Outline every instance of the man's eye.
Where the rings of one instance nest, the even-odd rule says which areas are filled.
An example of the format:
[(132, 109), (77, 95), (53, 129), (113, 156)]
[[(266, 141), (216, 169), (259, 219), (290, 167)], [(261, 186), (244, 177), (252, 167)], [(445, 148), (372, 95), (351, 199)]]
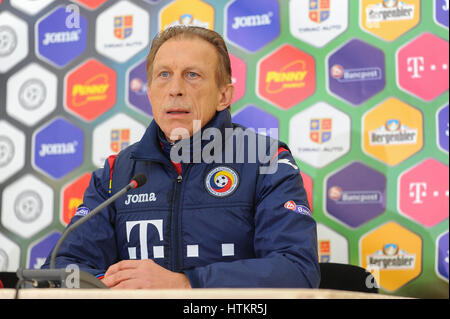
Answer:
[(198, 77), (198, 74), (194, 72), (188, 72), (188, 74), (187, 74), (189, 78), (194, 78)]
[(164, 78), (167, 78), (169, 76), (169, 72), (164, 71), (160, 73), (160, 76)]

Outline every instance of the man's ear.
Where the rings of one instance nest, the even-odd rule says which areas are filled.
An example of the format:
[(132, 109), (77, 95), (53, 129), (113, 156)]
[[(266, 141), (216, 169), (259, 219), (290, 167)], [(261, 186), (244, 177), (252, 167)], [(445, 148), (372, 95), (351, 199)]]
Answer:
[(219, 104), (216, 109), (218, 111), (222, 111), (230, 106), (233, 100), (234, 96), (234, 92), (235, 88), (233, 84), (226, 84), (221, 90), (220, 95)]

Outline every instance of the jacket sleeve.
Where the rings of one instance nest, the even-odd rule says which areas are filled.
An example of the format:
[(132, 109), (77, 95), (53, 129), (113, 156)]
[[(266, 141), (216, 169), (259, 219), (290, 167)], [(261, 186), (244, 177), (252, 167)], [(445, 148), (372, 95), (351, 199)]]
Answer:
[(318, 288), (320, 280), (320, 273), (318, 261), (316, 223), (310, 212), (306, 194), (299, 169), (288, 149), (281, 148), (281, 152), (272, 165), (278, 165), (276, 172), (272, 174), (259, 175), (257, 183), (257, 194), (254, 218), (255, 227), (254, 246), (256, 258), (235, 261), (226, 263), (220, 262), (197, 268), (186, 270), (185, 273), (189, 279), (192, 287), (262, 287), (285, 288)]
[[(96, 276), (105, 272), (107, 268), (117, 260), (117, 253), (115, 235), (113, 224), (115, 213), (113, 204), (104, 209), (74, 230), (68, 236), (61, 246), (56, 258), (55, 264), (56, 268), (64, 268), (70, 264), (76, 264), (84, 271)], [(89, 185), (85, 192), (83, 200), (83, 204), (79, 206), (75, 215), (71, 220), (68, 227), (85, 215), (89, 213), (109, 197), (108, 192), (108, 188), (110, 177), (110, 164), (107, 160), (104, 167), (93, 172)], [(41, 268), (49, 268), (51, 252)]]

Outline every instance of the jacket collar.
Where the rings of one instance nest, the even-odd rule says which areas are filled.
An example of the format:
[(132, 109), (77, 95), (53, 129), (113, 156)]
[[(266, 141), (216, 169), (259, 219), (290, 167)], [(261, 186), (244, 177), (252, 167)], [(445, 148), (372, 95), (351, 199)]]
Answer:
[[(177, 142), (173, 145), (166, 140), (162, 131), (154, 119), (146, 130), (141, 140), (135, 144), (134, 150), (131, 153), (131, 158), (137, 160), (146, 160), (166, 163), (168, 161), (171, 148), (179, 143)], [(231, 115), (229, 109), (224, 110), (216, 113), (209, 123), (202, 128), (200, 132), (208, 128), (216, 128), (220, 130), (223, 136), (225, 136), (225, 129), (232, 127)], [(201, 147), (203, 148), (213, 137), (207, 136), (210, 140), (201, 140)], [(194, 137), (190, 137), (190, 141), (191, 149), (192, 150)], [(195, 137), (201, 137), (202, 135), (197, 133)]]

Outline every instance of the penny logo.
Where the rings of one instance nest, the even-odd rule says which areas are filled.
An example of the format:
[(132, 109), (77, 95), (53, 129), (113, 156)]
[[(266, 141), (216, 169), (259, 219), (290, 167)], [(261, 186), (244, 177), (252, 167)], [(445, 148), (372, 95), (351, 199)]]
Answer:
[(94, 59), (90, 59), (77, 68), (68, 75), (66, 79), (66, 108), (87, 121), (92, 121), (105, 112), (114, 106), (116, 99), (116, 74), (113, 70)]
[(297, 88), (302, 88), (306, 85), (305, 80), (308, 73), (305, 69), (306, 69), (306, 65), (305, 61), (299, 60), (290, 63), (285, 66), (279, 71), (271, 71), (267, 73), (266, 80), (266, 91), (273, 94), (280, 93), (286, 89)]
[(258, 94), (263, 98), (282, 108), (287, 109), (307, 98), (314, 93), (316, 87), (315, 80), (315, 65), (314, 58), (307, 54), (290, 45), (284, 45), (274, 52), (259, 62), (258, 90)]

